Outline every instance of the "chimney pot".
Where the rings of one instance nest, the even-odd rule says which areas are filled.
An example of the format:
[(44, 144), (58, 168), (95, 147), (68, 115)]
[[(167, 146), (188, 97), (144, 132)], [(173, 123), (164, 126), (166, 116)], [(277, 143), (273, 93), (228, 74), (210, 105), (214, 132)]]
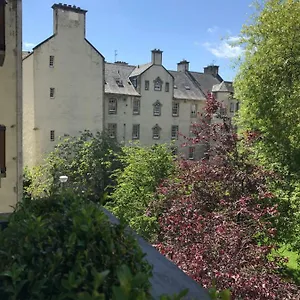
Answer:
[(178, 72), (182, 72), (189, 71), (189, 62), (186, 60), (184, 59), (178, 63), (177, 66), (177, 70)]
[(210, 66), (204, 67), (204, 74), (209, 74), (215, 77), (217, 77), (219, 73), (218, 74), (219, 66), (212, 65), (208, 65)]

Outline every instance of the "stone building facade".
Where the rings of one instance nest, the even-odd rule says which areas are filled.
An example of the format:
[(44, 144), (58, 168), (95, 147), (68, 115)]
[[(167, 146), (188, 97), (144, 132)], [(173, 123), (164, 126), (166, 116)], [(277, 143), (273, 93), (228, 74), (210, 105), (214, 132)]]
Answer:
[(177, 64), (177, 70), (167, 70), (163, 64), (163, 52), (157, 48), (151, 51), (150, 62), (136, 66), (121, 62), (110, 63), (105, 61), (103, 56), (85, 39), (85, 25), (86, 11), (80, 8), (64, 4), (56, 4), (52, 6), (54, 13), (54, 31), (53, 35), (35, 47), (32, 53), (24, 53), (23, 65), (24, 73), (24, 157), (25, 165), (32, 166), (40, 163), (45, 154), (53, 149), (58, 137), (66, 134), (75, 135), (86, 128), (93, 131), (106, 129), (111, 137), (117, 139), (120, 143), (127, 144), (133, 141), (138, 141), (143, 145), (151, 145), (161, 143), (173, 143), (174, 151), (181, 152), (188, 159), (199, 159), (203, 154), (204, 148), (201, 144), (194, 147), (180, 147), (184, 141), (182, 135), (191, 136), (190, 127), (197, 119), (202, 111), (208, 93), (213, 92), (224, 104), (224, 110), (235, 112), (236, 104), (229, 99), (233, 92), (231, 83), (224, 81), (220, 75), (218, 66), (211, 66), (205, 67), (203, 72), (194, 72), (189, 70), (189, 62), (185, 60), (181, 61)]

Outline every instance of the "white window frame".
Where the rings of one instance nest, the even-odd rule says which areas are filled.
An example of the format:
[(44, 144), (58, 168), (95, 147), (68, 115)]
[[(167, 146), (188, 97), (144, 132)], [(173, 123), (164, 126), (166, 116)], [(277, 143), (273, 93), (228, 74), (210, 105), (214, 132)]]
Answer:
[(161, 79), (159, 77), (155, 79), (154, 82), (154, 91), (162, 91), (162, 87), (163, 83)]
[(172, 116), (174, 117), (178, 117), (179, 115), (179, 106), (180, 108), (179, 102), (177, 102), (173, 101), (172, 106)]
[(108, 114), (117, 114), (117, 99), (115, 98), (110, 98), (108, 101)]
[(152, 138), (156, 140), (160, 139), (160, 135), (161, 129), (157, 124), (152, 128)]
[(194, 160), (195, 158), (195, 147), (189, 147), (188, 152), (189, 150), (188, 156), (189, 160)]
[(172, 140), (176, 140), (178, 139), (179, 127), (178, 125), (172, 125), (171, 128), (171, 138)]
[(193, 118), (197, 117), (197, 104), (191, 104), (191, 118)]
[(113, 139), (116, 139), (117, 135), (117, 124), (115, 123), (108, 123), (108, 124), (107, 128), (109, 137)]
[(162, 104), (157, 100), (153, 105), (153, 116), (161, 116), (161, 110)]
[(133, 99), (133, 115), (139, 115), (140, 113), (140, 99), (135, 99), (137, 98)]
[(132, 138), (133, 140), (137, 140), (140, 139), (140, 124), (133, 124), (132, 131)]
[(230, 102), (230, 112), (233, 113), (235, 112), (235, 103), (234, 102)]
[(149, 90), (150, 84), (149, 80), (145, 80), (145, 90)]
[(49, 67), (52, 68), (54, 67), (54, 59), (55, 59), (53, 55), (50, 55), (49, 60)]
[(171, 83), (167, 82), (165, 84), (165, 92), (169, 92), (170, 88), (170, 84)]
[(49, 95), (51, 99), (55, 98), (55, 88), (54, 87), (50, 87), (49, 94)]
[(55, 131), (54, 130), (50, 130), (50, 141), (55, 141)]

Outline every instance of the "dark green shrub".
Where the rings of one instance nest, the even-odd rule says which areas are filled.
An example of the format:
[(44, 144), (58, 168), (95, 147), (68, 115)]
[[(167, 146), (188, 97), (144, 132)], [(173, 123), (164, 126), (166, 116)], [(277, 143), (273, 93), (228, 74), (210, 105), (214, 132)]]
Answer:
[[(123, 225), (112, 225), (104, 214), (99, 206), (91, 202), (85, 202), (74, 196), (66, 195), (64, 196), (54, 196), (50, 199), (26, 201), (19, 205), (11, 217), (8, 228), (0, 234), (0, 299), (31, 299), (112, 299), (121, 299), (113, 295), (113, 290), (118, 290), (119, 286), (129, 285), (125, 289), (129, 298), (135, 295), (143, 295), (148, 299), (150, 284), (151, 268), (144, 260), (144, 256), (133, 237), (124, 231)], [(121, 280), (123, 272), (131, 274), (131, 281)]]

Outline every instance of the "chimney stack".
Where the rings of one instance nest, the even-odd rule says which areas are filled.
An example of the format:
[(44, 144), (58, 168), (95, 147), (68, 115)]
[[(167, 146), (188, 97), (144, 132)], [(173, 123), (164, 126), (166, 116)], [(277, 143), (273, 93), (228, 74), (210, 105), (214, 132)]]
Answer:
[(177, 71), (180, 72), (184, 72), (189, 71), (189, 63), (188, 61), (184, 59), (185, 60), (183, 60), (178, 63), (177, 64)]
[(219, 67), (220, 66), (210, 65), (206, 67), (204, 67), (204, 74), (209, 74), (215, 77), (217, 77), (219, 74), (218, 75)]
[(164, 52), (159, 49), (155, 49), (151, 51), (152, 53), (152, 61), (151, 59), (152, 64), (157, 65), (162, 65), (162, 53)]
[(80, 38), (85, 37), (86, 15), (87, 10), (82, 9), (78, 7), (66, 4), (59, 3), (52, 6), (53, 12), (53, 18), (54, 34), (67, 34), (68, 36), (72, 35), (72, 38)]

